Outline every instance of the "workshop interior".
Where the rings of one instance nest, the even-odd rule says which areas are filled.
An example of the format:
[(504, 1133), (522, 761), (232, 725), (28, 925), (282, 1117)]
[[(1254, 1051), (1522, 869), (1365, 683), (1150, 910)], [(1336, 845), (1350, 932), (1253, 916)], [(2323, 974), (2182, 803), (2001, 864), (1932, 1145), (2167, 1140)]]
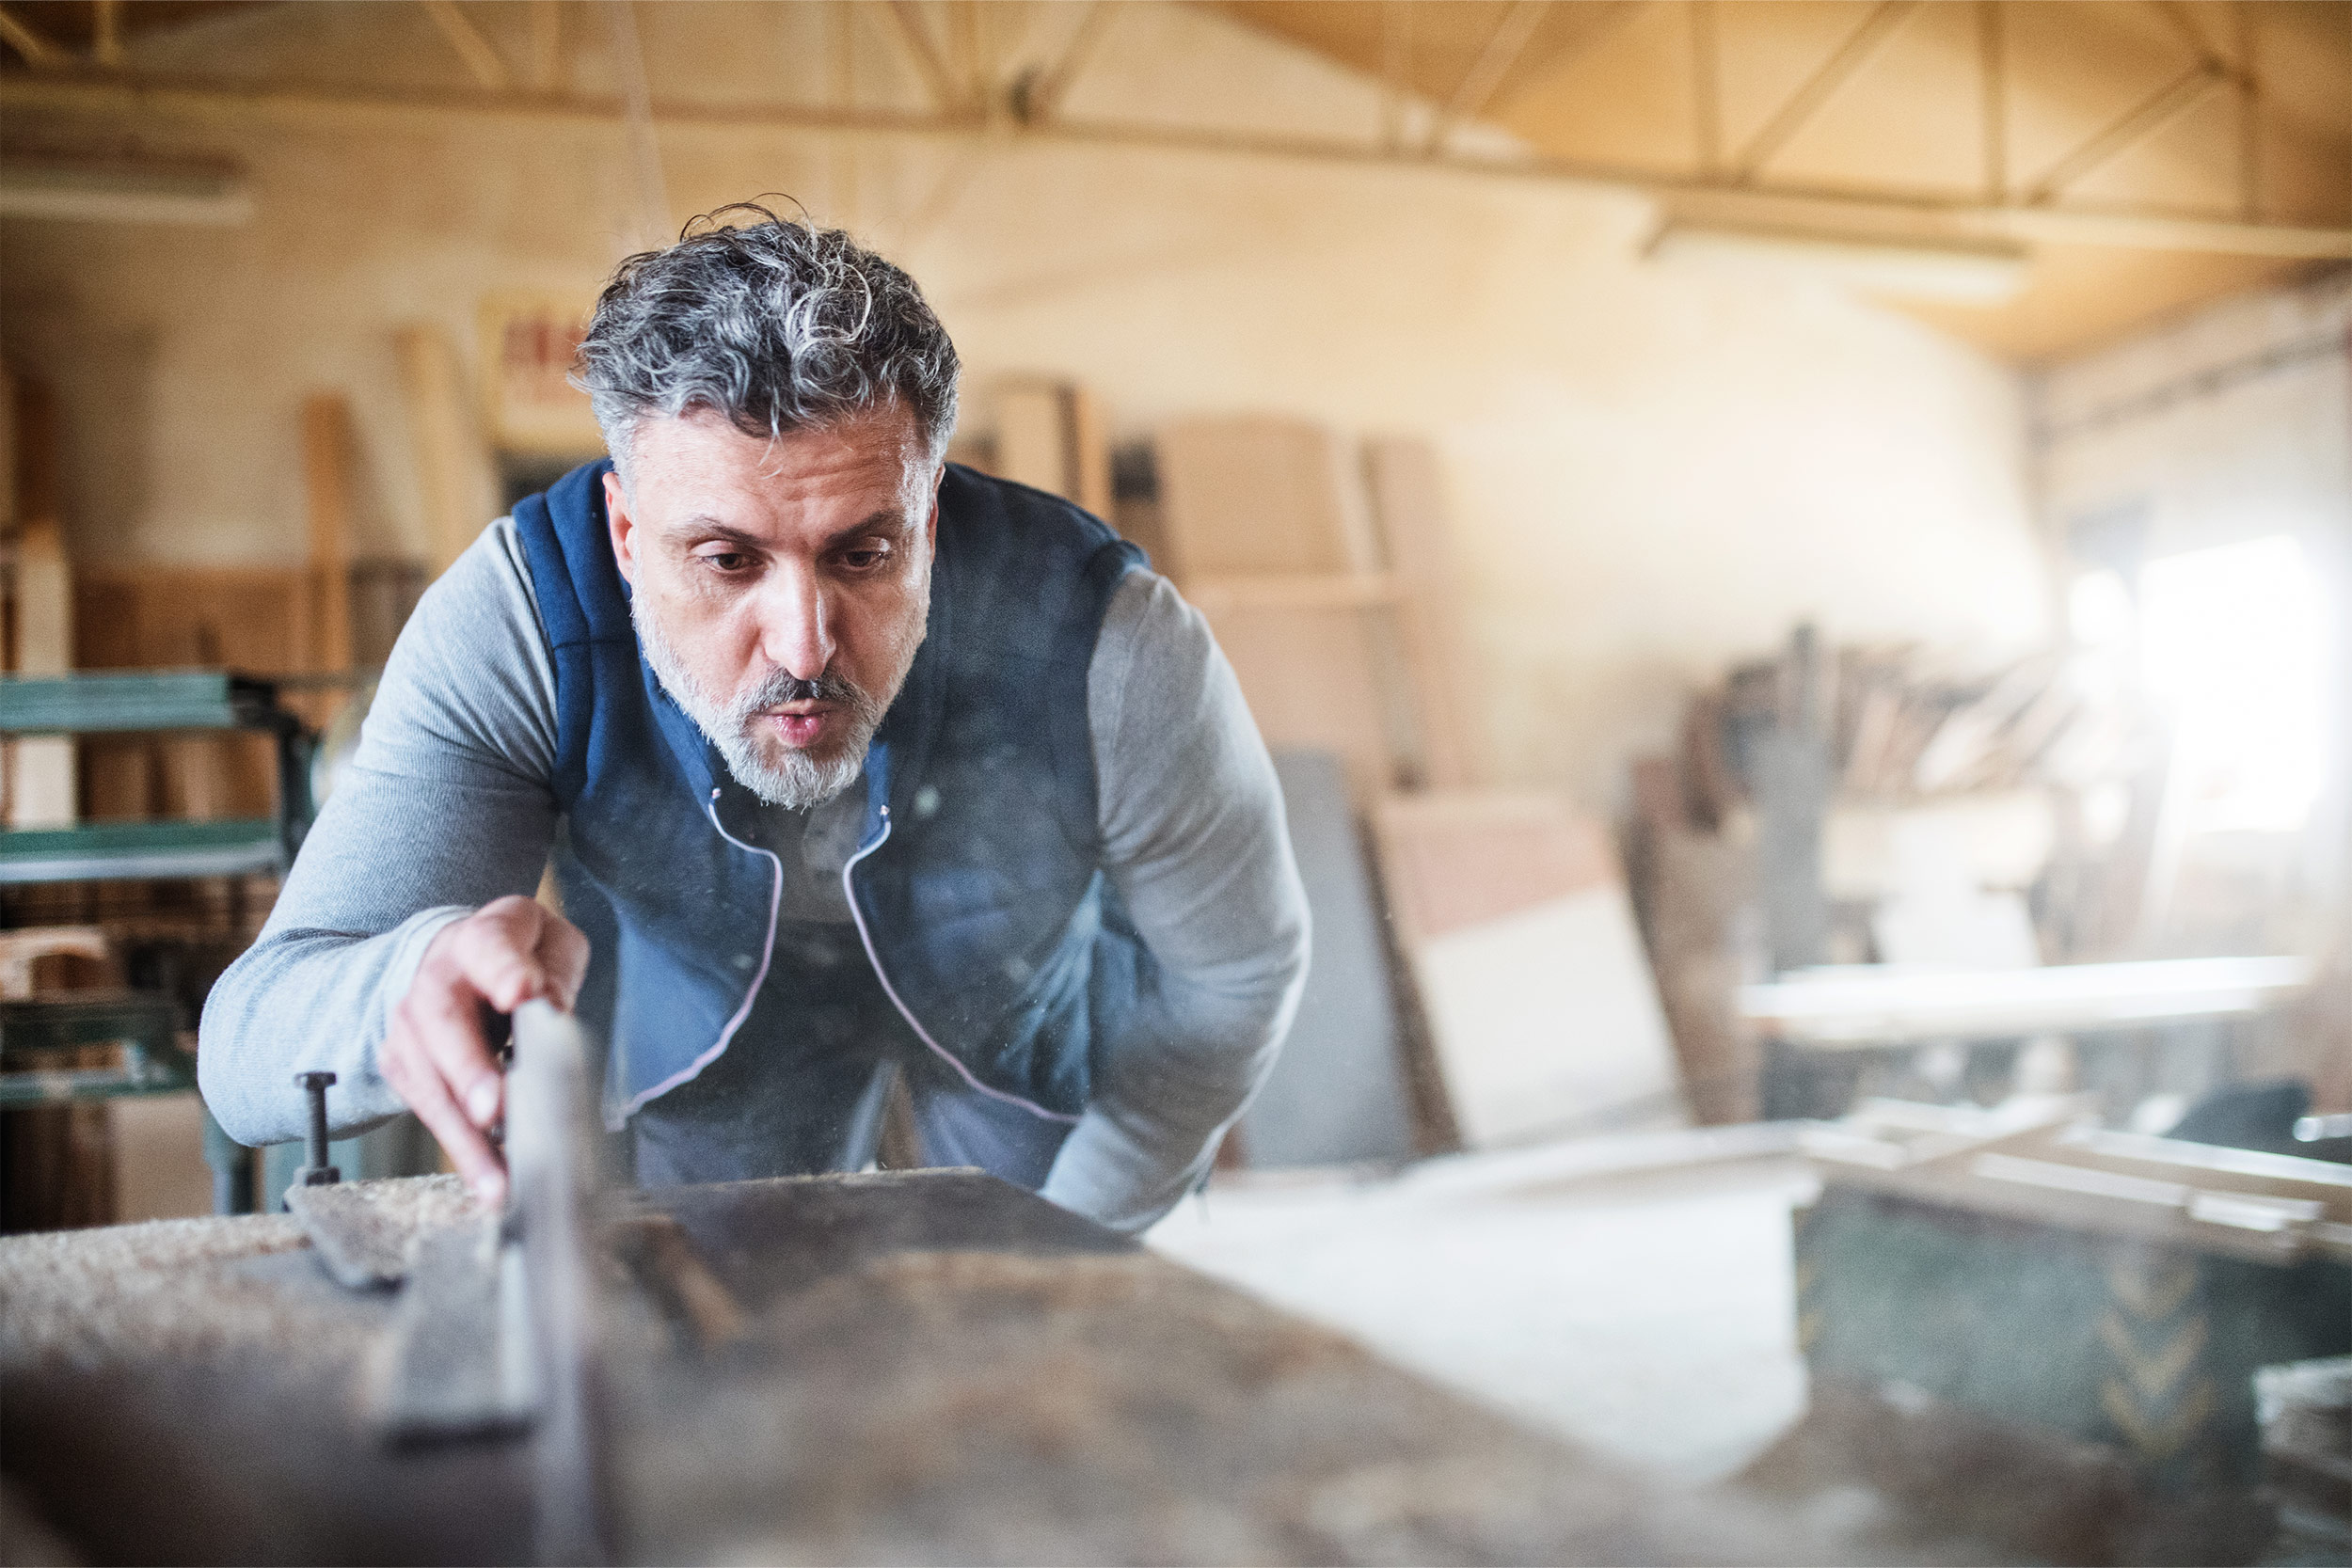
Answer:
[[(6, 665), (0, 709), (0, 1558), (12, 1562), (2352, 1563), (2352, 3), (2272, 0), (0, 0), (0, 467)], [(387, 754), (405, 673), (494, 658), (435, 615), (498, 518), (605, 553), (598, 303), (625, 259), (755, 225), (848, 239), (911, 277), (961, 362), (937, 558), (977, 560), (969, 495), (1163, 578), (1265, 749), (1257, 771), (1197, 768), (1176, 805), (1205, 823), (1259, 797), (1304, 948), (1284, 1020), (1163, 1214), (1127, 1227), (939, 1132), (926, 1083), (1088, 1131), (1093, 1101), (1033, 1106), (956, 1055), (940, 1014), (1029, 981), (1018, 957), (914, 984), (857, 883), (956, 832), (1052, 838), (1068, 768), (938, 810), (952, 725), (930, 753), (894, 742), (876, 830), (839, 868), (850, 962), (961, 1080), (878, 1069), (851, 1153), (792, 1175), (641, 1181), (625, 1126), (725, 1049), (786, 950), (763, 866), (705, 888), (699, 848), (664, 869), (672, 904), (751, 898), (756, 977), (713, 1048), (694, 1008), (638, 1004), (633, 1048), (691, 1064), (614, 1110), (611, 1006), (629, 1007), (631, 930), (549, 869), (538, 908), (586, 928), (590, 987), (471, 1014), (501, 1064), (501, 1190), (477, 1194), (373, 1068), (405, 993), (273, 1012), (275, 1143), (199, 1088), (242, 1039), (206, 1001), (257, 942), (373, 936), (269, 926), (285, 879), (330, 826), (394, 889), (443, 824), (429, 813), (375, 840), (332, 803)], [(1078, 997), (1053, 1018), (1099, 1087), (1120, 1052), (1158, 1050), (1132, 1115), (1186, 1092), (1189, 1046), (1118, 1046), (1103, 997), (1169, 923), (1082, 856)], [(1124, 799), (1094, 686), (1012, 657), (938, 700), (1043, 715), (1017, 743), (1078, 758), (1084, 802)], [(1067, 642), (1057, 557), (986, 631)], [(946, 872), (915, 906), (985, 927), (992, 879)], [(585, 677), (531, 555), (555, 702)], [(564, 794), (554, 857), (628, 859)], [(943, 566), (920, 661), (975, 631)], [(1259, 916), (1209, 896), (1179, 927), (1206, 945)], [(609, 605), (599, 648), (669, 695)], [(619, 1003), (587, 1005), (618, 945)]]

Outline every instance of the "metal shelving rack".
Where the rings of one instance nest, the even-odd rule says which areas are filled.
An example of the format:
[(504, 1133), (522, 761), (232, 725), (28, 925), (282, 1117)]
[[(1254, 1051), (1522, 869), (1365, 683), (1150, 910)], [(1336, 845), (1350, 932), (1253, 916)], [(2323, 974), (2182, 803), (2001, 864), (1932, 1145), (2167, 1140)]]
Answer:
[[(282, 706), (274, 683), (217, 669), (0, 677), (0, 735), (18, 736), (259, 731), (276, 737), (278, 811), (270, 817), (233, 820), (104, 823), (0, 832), (0, 885), (182, 879), (286, 872), (300, 846), (314, 813), (309, 778), (315, 737), (298, 717)], [(168, 995), (133, 990), (106, 990), (0, 1001), (0, 1107), (22, 1107), (190, 1089), (196, 1085), (194, 1058), (178, 1046), (179, 1011)], [(253, 1204), (253, 1154), (222, 1133), (206, 1113), (206, 1159), (215, 1171), (215, 1207), (221, 1212), (249, 1212)], [(122, 1044), (121, 1063), (109, 1068), (59, 1067), (58, 1053), (110, 1041)]]

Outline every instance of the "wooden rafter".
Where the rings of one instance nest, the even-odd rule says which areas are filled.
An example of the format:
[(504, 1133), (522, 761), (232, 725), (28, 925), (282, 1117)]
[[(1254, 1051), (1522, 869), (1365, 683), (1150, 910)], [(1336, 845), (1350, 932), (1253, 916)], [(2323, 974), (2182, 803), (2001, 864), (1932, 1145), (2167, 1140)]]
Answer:
[(2259, 87), (2260, 81), (2254, 15), (2247, 0), (2240, 0), (2231, 8), (2237, 47), (2239, 201), (2241, 220), (2249, 224), (2259, 222), (2261, 210)]
[[(1983, 201), (1979, 196), (1779, 182), (1768, 188), (1732, 186), (1721, 178), (1598, 159), (1383, 148), (1359, 134), (1292, 134), (1061, 117), (1040, 124), (998, 129), (1043, 144), (1104, 150), (1136, 149), (1208, 157), (1248, 157), (1328, 166), (1416, 168), (1507, 182), (1622, 188), (1680, 202), (1710, 202), (1724, 209), (1724, 222), (1931, 227), (1938, 233), (2293, 259), (2352, 259), (2352, 225), (2248, 223), (2226, 217), (2198, 218), (2150, 204), (2058, 205)], [(40, 107), (71, 111), (179, 108), (219, 114), (417, 115), (437, 119), (470, 117), (609, 126), (628, 121), (621, 98), (577, 93), (541, 94), (280, 79), (233, 82), (157, 72), (102, 72), (71, 67), (55, 71), (0, 73), (0, 109)], [(689, 99), (651, 103), (646, 111), (653, 125), (761, 132), (793, 131), (942, 141), (970, 140), (984, 129), (973, 114), (797, 103), (712, 103)]]
[(1693, 129), (1696, 164), (1703, 177), (1712, 178), (1721, 166), (1721, 80), (1718, 29), (1713, 0), (1688, 0), (1692, 81)]
[(2150, 136), (2200, 103), (2229, 78), (2227, 69), (2217, 62), (2201, 61), (2059, 159), (2037, 181), (2026, 196), (2028, 205), (2046, 205), (2067, 187)]
[(1425, 144), (1432, 152), (1443, 146), (1456, 126), (1466, 120), (1476, 119), (1506, 80), (1551, 7), (1550, 0), (1517, 0), (1498, 23), (1433, 123)]
[(2180, 0), (2149, 0), (2196, 60), (2218, 66), (2223, 63)]
[(534, 90), (547, 93), (555, 89), (561, 73), (563, 19), (560, 0), (531, 0), (531, 85)]
[(1402, 148), (1405, 136), (1406, 105), (1410, 81), (1412, 9), (1409, 0), (1384, 0), (1380, 10), (1382, 53), (1381, 145), (1391, 151)]
[(92, 0), (92, 59), (101, 66), (110, 68), (120, 66), (123, 59), (121, 26), (121, 0)]
[(1978, 10), (1982, 134), (1982, 174), (1986, 201), (1998, 203), (2006, 198), (2008, 188), (2008, 147), (2007, 67), (2001, 0), (1978, 0)]
[(498, 52), (463, 11), (456, 0), (420, 0), (454, 52), (482, 87), (493, 91), (503, 90), (509, 84), (509, 73)]
[(1756, 134), (1740, 156), (1733, 172), (1736, 181), (1752, 182), (1769, 160), (1777, 154), (1847, 79), (1870, 58), (1917, 6), (1917, 0), (1882, 0)]
[(4, 7), (0, 7), (0, 40), (15, 50), (32, 68), (42, 70), (59, 69), (68, 63), (67, 53), (42, 33)]
[(936, 107), (944, 113), (970, 107), (932, 36), (916, 0), (888, 0), (887, 10), (908, 56), (923, 79)]
[(1057, 60), (1028, 87), (1023, 100), (1024, 118), (1031, 122), (1053, 118), (1118, 11), (1108, 0), (1091, 0)]

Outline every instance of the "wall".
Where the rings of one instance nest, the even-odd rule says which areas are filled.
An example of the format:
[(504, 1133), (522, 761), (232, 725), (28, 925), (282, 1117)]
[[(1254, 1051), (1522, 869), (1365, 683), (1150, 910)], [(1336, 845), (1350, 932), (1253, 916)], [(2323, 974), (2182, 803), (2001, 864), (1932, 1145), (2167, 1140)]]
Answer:
[[(1872, 304), (1769, 277), (1675, 272), (1637, 259), (1647, 206), (1623, 194), (1196, 154), (1047, 146), (1000, 136), (965, 144), (666, 124), (659, 135), (670, 220), (755, 192), (787, 190), (884, 247), (926, 284), (982, 387), (995, 373), (1041, 370), (1091, 381), (1126, 435), (1179, 411), (1275, 408), (1356, 431), (1425, 431), (1441, 443), (1481, 689), (1473, 697), (1505, 775), (1612, 799), (1630, 751), (1664, 742), (1680, 690), (1815, 616), (1835, 639), (1921, 639), (1993, 657), (2046, 634), (2048, 576), (2029, 517), (2019, 387), (2010, 372)], [(9, 142), (201, 150), (249, 167), (260, 216), (243, 229), (135, 229), (5, 220), (0, 347), (61, 388), (70, 433), (72, 545), (88, 558), (193, 562), (277, 561), (301, 546), (299, 403), (313, 388), (342, 388), (357, 406), (365, 486), (361, 548), (420, 548), (423, 534), (389, 338), (405, 322), (437, 321), (471, 353), (476, 302), (494, 289), (591, 292), (640, 223), (625, 140), (617, 125), (279, 105), (213, 107), (162, 102), (135, 113), (15, 111)], [(1072, 114), (1314, 130), (1377, 123), (1373, 86), (1296, 49), (1188, 8), (1124, 7), (1069, 101)], [(263, 7), (148, 49), (154, 69), (244, 71), (466, 87), (421, 7)], [(832, 90), (823, 33), (834, 8), (639, 7), (655, 94), (723, 102)], [(860, 101), (920, 103), (871, 7), (854, 8)], [(1050, 54), (1070, 8), (982, 8), (1000, 59)], [(573, 7), (565, 71), (585, 91), (612, 90), (604, 37)], [(527, 23), (521, 7), (468, 8), (519, 59)]]

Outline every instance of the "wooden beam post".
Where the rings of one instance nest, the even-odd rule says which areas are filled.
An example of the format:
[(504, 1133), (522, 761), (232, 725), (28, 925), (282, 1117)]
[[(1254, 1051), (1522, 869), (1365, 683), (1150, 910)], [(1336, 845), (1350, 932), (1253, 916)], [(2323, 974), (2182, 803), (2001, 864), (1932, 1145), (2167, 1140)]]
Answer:
[[(353, 667), (350, 564), (350, 415), (347, 401), (339, 393), (317, 393), (306, 400), (302, 416), (310, 570), (312, 599), (310, 665), (316, 672), (342, 673)], [(327, 709), (341, 705), (337, 702), (321, 705)]]
[(452, 564), (496, 515), (497, 495), (490, 456), (465, 389), (465, 375), (453, 345), (439, 328), (421, 324), (399, 331), (396, 342), (423, 520), (428, 568), (436, 576)]

